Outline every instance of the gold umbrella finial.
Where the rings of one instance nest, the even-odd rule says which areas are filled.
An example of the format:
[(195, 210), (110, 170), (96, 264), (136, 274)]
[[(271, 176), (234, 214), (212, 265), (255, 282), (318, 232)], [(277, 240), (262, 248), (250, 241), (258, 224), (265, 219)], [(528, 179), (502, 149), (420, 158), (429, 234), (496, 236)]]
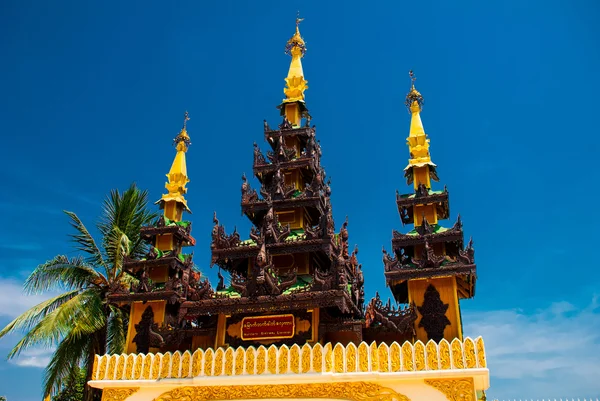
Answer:
[(183, 127), (182, 129), (186, 130), (187, 121), (189, 121), (190, 120), (188, 111), (186, 110), (184, 114), (184, 118)]
[[(415, 85), (416, 77), (412, 69), (409, 72), (409, 76), (411, 80), (411, 88), (409, 92), (406, 97), (405, 104), (410, 112), (420, 111), (424, 102), (423, 96), (416, 90)], [(415, 104), (416, 101), (416, 106)]]

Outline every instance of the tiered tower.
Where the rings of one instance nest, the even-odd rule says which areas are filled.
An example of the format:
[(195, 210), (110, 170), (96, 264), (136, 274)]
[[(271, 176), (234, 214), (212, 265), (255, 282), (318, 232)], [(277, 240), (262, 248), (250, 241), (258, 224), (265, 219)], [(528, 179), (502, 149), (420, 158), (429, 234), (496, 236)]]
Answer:
[(405, 234), (393, 231), (392, 248), (394, 252), (390, 255), (383, 249), (386, 281), (398, 303), (409, 304), (417, 313), (414, 328), (417, 340), (425, 341), (430, 340), (439, 341), (444, 338), (450, 341), (455, 338), (463, 339), (459, 299), (472, 298), (475, 290), (476, 270), (472, 240), (465, 249), (463, 242), (462, 222), (459, 215), (455, 224), (447, 229), (438, 223), (449, 218), (449, 195), (446, 188), (440, 191), (432, 189), (431, 180), (438, 181), (436, 166), (431, 160), (429, 149), (429, 141), (423, 127), (420, 116), (424, 99), (414, 86), (415, 77), (411, 70), (410, 75), (412, 82), (411, 88), (406, 98), (406, 105), (412, 115), (409, 135), (407, 139), (410, 153), (409, 165), (404, 169), (408, 185), (413, 184), (414, 193), (405, 195), (397, 194), (396, 201), (403, 226), (414, 224), (414, 229)]
[(139, 260), (125, 259), (123, 268), (137, 279), (129, 288), (120, 287), (114, 288), (108, 296), (111, 302), (131, 305), (127, 341), (127, 352), (148, 352), (153, 350), (178, 348), (185, 336), (184, 331), (178, 331), (177, 336), (181, 341), (174, 341), (174, 328), (179, 328), (178, 316), (180, 304), (184, 300), (200, 296), (211, 291), (208, 281), (200, 282), (200, 273), (194, 270), (191, 254), (184, 254), (184, 247), (196, 245), (191, 233), (191, 222), (183, 220), (183, 212), (190, 212), (185, 197), (187, 190), (186, 185), (189, 181), (186, 164), (186, 152), (191, 143), (187, 130), (188, 113), (186, 111), (182, 129), (174, 140), (177, 153), (167, 177), (168, 181), (165, 185), (168, 192), (157, 203), (164, 212), (154, 225), (142, 228), (141, 236), (150, 246), (149, 252), (145, 258)]
[(218, 316), (215, 346), (244, 346), (266, 344), (282, 344), (361, 341), (363, 282), (361, 268), (356, 259), (357, 250), (349, 251), (347, 221), (342, 226), (339, 233), (335, 233), (330, 198), (330, 187), (321, 163), (321, 148), (315, 136), (315, 127), (309, 125), (311, 119), (303, 97), (307, 86), (301, 62), (306, 50), (298, 25), (301, 20), (297, 18), (295, 35), (286, 44), (286, 53), (292, 57), (284, 91), (286, 99), (278, 106), (284, 119), (275, 130), (264, 121), (264, 137), (271, 149), (265, 156), (255, 142), (253, 171), (261, 186), (259, 191), (254, 190), (243, 175), (241, 207), (243, 212), (253, 224), (249, 239), (242, 240), (236, 230), (228, 236), (215, 213), (212, 237), (212, 263), (230, 274), (230, 285), (225, 285), (223, 275), (219, 272), (220, 280), (214, 299), (184, 302), (181, 317), (196, 324), (207, 324), (212, 317)]

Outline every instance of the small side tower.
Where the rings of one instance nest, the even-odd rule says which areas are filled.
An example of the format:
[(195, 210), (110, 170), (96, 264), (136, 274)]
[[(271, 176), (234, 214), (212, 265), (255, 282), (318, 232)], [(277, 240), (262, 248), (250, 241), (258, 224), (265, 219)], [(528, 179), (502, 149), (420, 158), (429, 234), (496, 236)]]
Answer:
[(383, 248), (386, 282), (398, 303), (411, 304), (418, 314), (414, 323), (415, 340), (427, 341), (431, 339), (437, 342), (444, 338), (450, 341), (455, 338), (463, 338), (459, 300), (473, 297), (475, 289), (476, 271), (472, 241), (464, 248), (462, 223), (459, 215), (454, 225), (449, 228), (441, 226), (440, 221), (449, 218), (449, 195), (447, 189), (439, 190), (432, 190), (431, 180), (439, 181), (436, 171), (436, 166), (431, 160), (429, 149), (429, 140), (424, 130), (420, 115), (424, 99), (414, 86), (415, 77), (411, 70), (410, 75), (412, 82), (410, 91), (406, 97), (406, 104), (412, 116), (409, 135), (407, 139), (410, 155), (409, 164), (404, 170), (408, 185), (413, 184), (414, 193), (403, 195), (397, 193), (396, 200), (401, 220), (404, 225), (414, 225), (414, 229), (405, 234), (393, 231), (392, 248), (394, 253), (388, 254)]
[(141, 236), (151, 247), (146, 257), (138, 260), (126, 259), (123, 268), (138, 280), (128, 288), (116, 288), (108, 296), (112, 302), (131, 305), (129, 324), (127, 335), (126, 352), (146, 353), (172, 349), (185, 344), (180, 344), (185, 339), (175, 339), (173, 329), (180, 326), (178, 318), (180, 304), (186, 299), (206, 293), (213, 293), (208, 281), (200, 282), (200, 273), (193, 269), (192, 254), (184, 254), (184, 247), (196, 245), (191, 233), (191, 222), (183, 220), (183, 212), (190, 212), (185, 197), (187, 190), (186, 185), (189, 181), (186, 164), (186, 152), (191, 143), (187, 130), (188, 113), (186, 111), (182, 129), (174, 140), (177, 152), (170, 170), (167, 175), (168, 181), (165, 185), (168, 192), (157, 203), (164, 212), (154, 225), (141, 228)]

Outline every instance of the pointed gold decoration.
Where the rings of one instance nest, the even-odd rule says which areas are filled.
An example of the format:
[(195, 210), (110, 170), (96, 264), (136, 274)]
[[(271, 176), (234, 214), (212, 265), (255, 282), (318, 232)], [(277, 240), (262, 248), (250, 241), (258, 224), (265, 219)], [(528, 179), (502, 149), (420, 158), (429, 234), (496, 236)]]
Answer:
[[(190, 138), (187, 129), (187, 121), (190, 119), (187, 110), (184, 115), (184, 121), (183, 126), (180, 132), (174, 140), (174, 142), (177, 152), (169, 172), (167, 175), (168, 181), (165, 185), (168, 193), (163, 195), (158, 202), (164, 207), (166, 203), (174, 202), (182, 206), (185, 211), (191, 212), (187, 206), (187, 202), (184, 196), (187, 192), (186, 184), (190, 181), (187, 174), (186, 158), (185, 154), (191, 144)], [(171, 216), (179, 216), (179, 212), (167, 217), (173, 220), (179, 220)]]
[[(414, 181), (415, 190), (419, 184), (424, 184), (427, 188), (431, 188), (430, 179), (432, 178), (437, 179), (435, 172), (436, 165), (431, 161), (429, 150), (429, 140), (424, 130), (420, 115), (424, 101), (423, 97), (420, 92), (416, 90), (415, 85), (416, 78), (412, 70), (409, 73), (411, 81), (411, 88), (406, 97), (405, 103), (411, 114), (411, 121), (409, 135), (407, 139), (410, 155), (409, 163), (405, 169), (405, 175), (410, 180), (409, 184)], [(412, 171), (416, 168), (418, 170)]]
[(286, 88), (284, 88), (284, 93), (287, 97), (283, 101), (284, 103), (288, 103), (300, 101), (304, 101), (304, 91), (308, 89), (307, 82), (304, 77), (301, 59), (305, 54), (306, 50), (305, 42), (301, 36), (299, 29), (299, 25), (303, 20), (298, 15), (296, 19), (296, 29), (295, 33), (288, 41), (285, 48), (285, 52), (292, 57), (289, 70), (288, 75), (285, 79), (286, 84)]

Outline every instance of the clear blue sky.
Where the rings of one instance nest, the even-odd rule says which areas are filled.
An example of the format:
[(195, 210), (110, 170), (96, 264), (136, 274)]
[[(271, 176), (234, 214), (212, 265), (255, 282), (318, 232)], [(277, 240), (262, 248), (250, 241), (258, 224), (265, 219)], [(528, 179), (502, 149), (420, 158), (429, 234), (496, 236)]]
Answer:
[[(189, 132), (193, 143), (188, 153), (189, 199), (196, 242), (195, 261), (211, 278), (217, 273), (208, 267), (213, 209), (227, 229), (248, 233), (249, 225), (240, 214), (240, 176), (251, 173), (253, 140), (262, 143), (262, 120), (266, 118), (274, 127), (280, 120), (275, 106), (280, 102), (289, 59), (282, 51), (294, 28), (296, 9), (306, 18), (300, 28), (309, 48), (303, 66), (310, 88), (305, 94), (323, 149), (323, 163), (332, 181), (334, 216), (339, 225), (348, 214), (351, 243), (359, 245), (368, 299), (377, 291), (387, 296), (381, 261), (382, 244), (389, 249), (392, 229), (403, 230), (395, 205), (395, 190), (410, 191), (401, 174), (409, 155), (405, 144), (410, 118), (402, 103), (409, 87), (408, 70), (413, 69), (426, 102), (422, 117), (441, 180), (439, 187), (447, 183), (451, 196), (452, 222), (460, 212), (467, 236), (474, 236), (479, 276), (476, 298), (462, 303), (467, 334), (485, 336), (492, 378), (491, 398), (600, 396), (600, 368), (594, 355), (600, 354), (600, 272), (597, 254), (598, 188), (595, 160), (600, 149), (596, 117), (600, 87), (599, 5), (594, 1), (414, 2), (322, 2), (318, 1), (218, 2), (48, 2), (20, 0), (0, 2), (0, 153), (2, 192), (0, 199), (0, 326), (35, 301), (22, 296), (17, 288), (36, 265), (60, 253), (71, 252), (67, 238), (70, 229), (61, 209), (75, 211), (90, 227), (100, 212), (100, 201), (113, 188), (125, 189), (132, 180), (159, 199), (174, 152), (170, 142), (180, 129), (183, 111), (190, 110)], [(26, 401), (39, 399), (44, 351), (34, 351), (15, 362), (0, 361), (0, 395)], [(6, 354), (17, 338), (0, 340), (0, 353)]]

